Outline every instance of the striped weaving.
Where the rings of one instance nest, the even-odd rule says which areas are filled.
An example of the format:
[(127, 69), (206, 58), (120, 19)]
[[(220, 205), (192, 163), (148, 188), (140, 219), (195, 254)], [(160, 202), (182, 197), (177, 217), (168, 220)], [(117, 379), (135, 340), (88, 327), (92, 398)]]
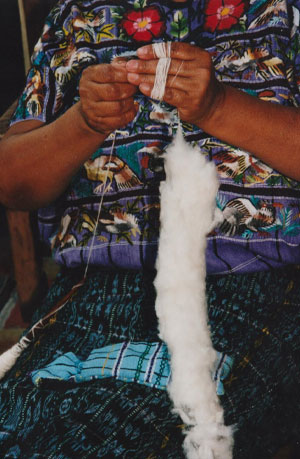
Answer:
[[(170, 365), (170, 357), (166, 345), (161, 342), (154, 342), (150, 343), (125, 341), (93, 350), (85, 361), (81, 361), (74, 353), (69, 352), (60, 356), (44, 368), (32, 372), (31, 375), (33, 383), (38, 386), (41, 380), (46, 379), (55, 379), (67, 381), (73, 381), (77, 383), (89, 381), (95, 379), (114, 378), (128, 382), (134, 382), (160, 389), (166, 389), (171, 376)], [(227, 355), (219, 353), (216, 367), (213, 378), (216, 382), (218, 395), (224, 395), (224, 390), (222, 381), (230, 371), (233, 361), (231, 357)]]

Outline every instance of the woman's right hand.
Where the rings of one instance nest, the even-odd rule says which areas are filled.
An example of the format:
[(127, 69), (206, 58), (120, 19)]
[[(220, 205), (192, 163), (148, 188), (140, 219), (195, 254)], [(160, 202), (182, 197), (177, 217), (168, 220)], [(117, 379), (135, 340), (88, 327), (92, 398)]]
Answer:
[(101, 64), (89, 66), (84, 70), (81, 78), (79, 87), (80, 101), (79, 106), (81, 115), (88, 126), (101, 134), (108, 135), (115, 130), (123, 127), (133, 120), (137, 112), (137, 106), (134, 101), (133, 96), (137, 90), (137, 86), (129, 83), (127, 79), (126, 61), (120, 59), (116, 59), (110, 64)]
[(97, 149), (111, 132), (124, 126), (133, 120), (137, 112), (133, 97), (138, 88), (127, 80), (126, 62), (120, 64), (115, 61), (110, 64), (102, 64), (89, 67), (84, 71), (80, 83), (79, 89), (81, 100), (50, 123), (44, 123), (38, 120), (29, 120), (13, 124), (0, 143), (0, 202), (11, 208), (23, 210), (33, 210), (44, 207), (59, 197), (64, 191), (80, 167)]

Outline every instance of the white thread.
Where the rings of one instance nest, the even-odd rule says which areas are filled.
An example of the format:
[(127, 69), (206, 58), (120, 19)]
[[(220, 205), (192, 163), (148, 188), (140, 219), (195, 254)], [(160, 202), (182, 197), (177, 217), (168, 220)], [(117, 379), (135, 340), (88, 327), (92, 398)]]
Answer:
[(13, 366), (21, 354), (23, 350), (22, 345), (21, 346), (19, 342), (13, 346), (1, 355), (0, 360), (0, 379), (2, 379), (5, 375)]
[[(68, 297), (64, 303), (63, 303), (53, 311), (49, 313), (33, 325), (27, 334), (21, 338), (18, 342), (2, 354), (0, 356), (0, 380), (4, 377), (7, 372), (13, 367), (17, 360), (24, 350), (28, 348), (31, 343), (33, 342), (36, 337), (36, 331), (43, 329), (48, 319), (53, 316), (68, 303), (69, 299)], [(84, 284), (81, 282), (75, 285), (72, 289), (74, 290), (82, 286)], [(32, 338), (27, 338), (30, 336)]]
[(183, 64), (183, 60), (182, 59), (181, 63), (178, 68), (175, 75), (172, 80), (170, 84), (170, 87), (172, 87), (181, 69)]
[[(98, 209), (97, 216), (94, 228), (91, 244), (89, 249), (87, 262), (84, 274), (84, 279), (86, 279), (87, 274), (90, 262), (92, 251), (93, 250), (96, 233), (100, 217), (100, 215), (103, 203), (105, 191), (106, 191), (106, 187), (108, 175), (110, 171), (110, 167), (108, 167), (106, 171), (104, 182), (104, 184)], [(116, 134), (120, 131), (115, 131), (113, 138), (112, 144), (109, 157), (109, 165), (111, 162), (111, 160), (114, 149), (116, 137)]]
[(163, 43), (165, 42), (156, 43), (152, 44), (152, 48), (154, 53), (159, 60), (157, 65), (154, 84), (151, 94), (151, 98), (157, 100), (162, 100), (164, 96), (166, 83), (169, 69), (171, 62), (171, 42)]

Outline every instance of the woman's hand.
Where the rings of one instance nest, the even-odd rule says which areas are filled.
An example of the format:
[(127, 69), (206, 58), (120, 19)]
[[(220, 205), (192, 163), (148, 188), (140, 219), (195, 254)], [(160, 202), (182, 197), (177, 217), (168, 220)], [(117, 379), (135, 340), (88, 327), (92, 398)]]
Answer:
[(130, 84), (127, 80), (126, 62), (120, 63), (115, 62), (109, 65), (105, 64), (92, 66), (84, 70), (80, 83), (79, 91), (81, 99), (53, 122), (47, 124), (34, 120), (17, 123), (11, 127), (0, 143), (0, 172), (4, 171), (0, 176), (1, 185), (0, 192), (0, 201), (8, 207), (25, 210), (33, 210), (47, 205), (59, 197), (83, 163), (95, 152), (112, 131), (128, 124), (135, 117), (137, 109), (134, 104), (133, 96), (137, 89), (135, 85)]
[(116, 59), (110, 64), (102, 64), (90, 66), (84, 70), (80, 82), (79, 90), (80, 98), (80, 112), (87, 125), (94, 130), (102, 134), (108, 135), (114, 130), (125, 126), (135, 118), (137, 112), (137, 108), (134, 102), (133, 96), (137, 90), (136, 85), (129, 83), (127, 79), (126, 62), (120, 59)]
[[(215, 76), (212, 62), (209, 53), (195, 46), (185, 43), (174, 42), (171, 46), (171, 61), (163, 100), (169, 104), (177, 107), (181, 120), (200, 126), (203, 120), (209, 118), (221, 101), (223, 96), (223, 89), (222, 84), (218, 82)], [(126, 65), (129, 83), (137, 85), (143, 94), (150, 96), (154, 84), (156, 69), (158, 61), (153, 52), (152, 45), (147, 45), (138, 50), (138, 60), (130, 60)]]

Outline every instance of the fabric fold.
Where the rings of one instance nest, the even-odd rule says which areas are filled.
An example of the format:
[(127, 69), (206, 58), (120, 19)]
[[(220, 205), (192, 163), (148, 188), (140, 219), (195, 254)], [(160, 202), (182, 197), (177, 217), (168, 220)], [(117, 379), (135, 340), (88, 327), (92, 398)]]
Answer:
[[(34, 384), (38, 387), (42, 380), (49, 379), (79, 383), (90, 381), (96, 379), (114, 378), (128, 382), (133, 382), (149, 386), (158, 389), (165, 390), (171, 377), (170, 364), (170, 356), (166, 345), (162, 342), (154, 342), (150, 343), (125, 341), (126, 342), (115, 343), (92, 351), (86, 360), (82, 361), (72, 352), (61, 355), (45, 367), (32, 372), (31, 377)], [(216, 384), (217, 395), (224, 395), (224, 387), (222, 382), (230, 372), (233, 364), (233, 359), (229, 356), (223, 353), (218, 353), (218, 360), (215, 371), (212, 377)]]

